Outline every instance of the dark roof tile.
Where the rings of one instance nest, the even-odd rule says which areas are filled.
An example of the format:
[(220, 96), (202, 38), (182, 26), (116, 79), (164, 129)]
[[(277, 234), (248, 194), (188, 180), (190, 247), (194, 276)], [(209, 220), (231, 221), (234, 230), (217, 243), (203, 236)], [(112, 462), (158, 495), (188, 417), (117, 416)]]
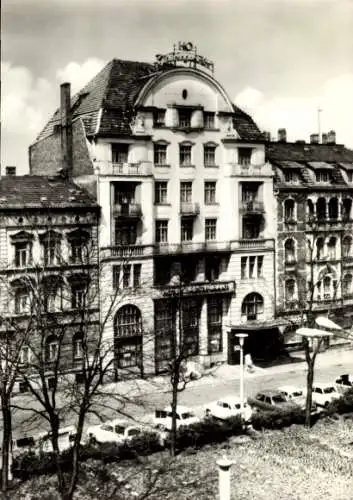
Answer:
[(346, 162), (353, 163), (353, 151), (341, 145), (335, 144), (318, 144), (274, 142), (266, 143), (266, 157), (268, 161), (282, 161), (311, 162), (324, 162), (331, 163)]

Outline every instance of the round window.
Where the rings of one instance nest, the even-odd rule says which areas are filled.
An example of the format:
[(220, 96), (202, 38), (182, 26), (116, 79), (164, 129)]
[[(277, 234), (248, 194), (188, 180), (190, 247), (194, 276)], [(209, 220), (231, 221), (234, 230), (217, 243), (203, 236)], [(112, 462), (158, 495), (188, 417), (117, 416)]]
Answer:
[(185, 99), (187, 98), (188, 94), (187, 90), (185, 89), (183, 89), (182, 94), (182, 98)]

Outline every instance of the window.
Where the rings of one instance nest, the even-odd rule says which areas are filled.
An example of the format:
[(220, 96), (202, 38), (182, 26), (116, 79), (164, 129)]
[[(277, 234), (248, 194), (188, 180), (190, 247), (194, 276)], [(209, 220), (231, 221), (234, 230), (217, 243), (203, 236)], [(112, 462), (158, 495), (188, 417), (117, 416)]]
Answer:
[(216, 146), (214, 145), (205, 145), (204, 148), (204, 165), (207, 166), (215, 166), (216, 164), (215, 158)]
[(190, 145), (181, 144), (179, 147), (179, 160), (180, 166), (190, 166), (191, 164), (191, 152), (192, 146)]
[(242, 202), (249, 202), (256, 201), (258, 195), (259, 185), (256, 183), (244, 183), (242, 186)]
[(251, 148), (247, 148), (243, 147), (245, 148), (238, 148), (238, 163), (241, 165), (247, 166), (250, 165), (251, 161), (252, 150)]
[(241, 279), (245, 279), (247, 276), (247, 263), (248, 257), (241, 257)]
[(221, 262), (219, 257), (211, 256), (206, 256), (205, 261), (205, 277), (206, 281), (210, 281), (211, 282), (219, 279), (220, 273)]
[(165, 124), (165, 110), (157, 110), (155, 114), (154, 115), (154, 126), (157, 127), (164, 126)]
[(334, 220), (338, 218), (338, 202), (337, 198), (331, 198), (328, 204), (328, 213), (329, 219), (333, 219)]
[(30, 350), (29, 346), (24, 345), (21, 349), (20, 354), (20, 363), (24, 364), (28, 364), (30, 361)]
[(285, 221), (289, 222), (290, 221), (294, 221), (296, 217), (295, 216), (295, 204), (294, 200), (290, 199), (288, 199), (284, 201), (284, 217)]
[(77, 332), (73, 337), (72, 345), (73, 359), (74, 361), (83, 359), (83, 336), (82, 332)]
[(133, 287), (135, 288), (139, 288), (141, 285), (141, 275), (142, 265), (140, 264), (134, 264), (133, 267)]
[(52, 265), (56, 265), (57, 247), (56, 241), (50, 240), (52, 241), (47, 241), (43, 243), (44, 263), (45, 266)]
[(218, 352), (222, 352), (222, 324), (223, 306), (223, 302), (221, 297), (209, 297), (207, 303), (207, 309), (208, 331), (208, 352), (209, 354)]
[(297, 184), (299, 181), (299, 176), (298, 172), (291, 170), (287, 170), (284, 172), (285, 182), (288, 183), (292, 183)]
[(348, 257), (352, 256), (352, 237), (348, 236), (346, 236), (343, 238), (342, 245), (342, 256), (344, 257)]
[(258, 256), (257, 259), (257, 277), (259, 278), (263, 276), (263, 256)]
[(188, 356), (193, 356), (198, 354), (199, 334), (199, 327), (201, 308), (201, 304), (199, 300), (190, 298), (182, 302), (181, 319), (181, 326), (182, 324), (181, 333), (182, 337), (181, 342), (181, 348), (183, 355)]
[(323, 198), (319, 198), (316, 205), (316, 209), (317, 217), (319, 220), (323, 220), (326, 219), (326, 200)]
[(45, 362), (50, 363), (57, 361), (59, 353), (59, 345), (58, 340), (55, 336), (51, 336), (47, 338), (45, 345)]
[(113, 283), (113, 288), (114, 290), (118, 290), (120, 287), (120, 276), (121, 268), (119, 265), (115, 265), (112, 267)]
[(15, 266), (18, 267), (24, 267), (30, 264), (30, 252), (31, 248), (29, 243), (21, 242), (23, 243), (17, 243), (15, 246)]
[(216, 182), (214, 181), (205, 181), (204, 186), (204, 200), (207, 205), (216, 203)]
[(116, 143), (112, 145), (112, 162), (121, 164), (122, 163), (127, 163), (128, 161), (128, 156), (129, 146), (130, 145), (121, 143), (122, 144)]
[(130, 284), (131, 266), (132, 265), (123, 265), (123, 273), (122, 284), (123, 288), (129, 288)]
[(285, 241), (284, 249), (285, 253), (285, 263), (293, 263), (296, 261), (295, 254), (295, 244), (294, 240), (290, 238)]
[(115, 319), (114, 343), (115, 349), (115, 365), (116, 369), (120, 368), (141, 367), (142, 361), (142, 320), (140, 311), (135, 305), (125, 305), (118, 310)]
[(342, 202), (342, 218), (345, 220), (347, 220), (351, 218), (352, 204), (352, 199), (348, 198), (344, 198)]
[(337, 241), (335, 237), (331, 237), (328, 242), (327, 246), (328, 256), (329, 259), (334, 260), (336, 259), (336, 245)]
[(168, 242), (168, 220), (156, 220), (156, 236), (155, 234), (156, 243), (164, 243)]
[(217, 219), (206, 219), (205, 222), (205, 237), (206, 241), (215, 240), (216, 240), (216, 235)]
[(6, 166), (6, 171), (5, 175), (8, 176), (15, 176), (16, 174), (16, 167), (14, 166)]
[(316, 181), (322, 183), (326, 183), (330, 182), (330, 177), (328, 172), (323, 170), (324, 171), (317, 171), (316, 174)]
[(324, 257), (324, 239), (322, 238), (318, 238), (316, 241), (316, 256), (317, 260), (323, 259)]
[(90, 236), (88, 232), (81, 230), (75, 230), (68, 234), (68, 240), (70, 244), (70, 257), (71, 263), (76, 264), (80, 264), (86, 261), (88, 257), (88, 243)]
[(331, 298), (331, 285), (332, 287), (331, 277), (329, 276), (325, 276), (323, 280), (323, 286), (324, 300), (332, 299)]
[(287, 279), (285, 283), (285, 298), (286, 302), (292, 302), (295, 300), (296, 296), (296, 283), (294, 279)]
[(346, 297), (352, 294), (352, 287), (353, 279), (351, 274), (347, 274), (343, 277), (342, 284), (342, 291), (343, 297)]
[(263, 276), (263, 256), (248, 256), (244, 257), (241, 257), (241, 279), (254, 278), (258, 277), (259, 278)]
[(257, 320), (262, 313), (264, 309), (264, 305), (262, 296), (257, 293), (250, 293), (244, 298), (242, 305), (242, 315), (247, 321), (253, 320)]
[(168, 185), (167, 181), (156, 181), (155, 184), (155, 204), (166, 204), (167, 202), (167, 185)]
[(84, 285), (82, 284), (74, 284), (72, 287), (72, 296), (71, 300), (72, 304), (72, 309), (80, 309), (85, 307), (86, 290)]
[(179, 127), (182, 128), (190, 128), (191, 124), (191, 110), (187, 109), (179, 109)]
[(25, 289), (17, 289), (15, 293), (15, 313), (18, 314), (28, 313), (30, 310), (30, 299), (28, 291)]
[(186, 181), (188, 182), (183, 181), (181, 182), (180, 183), (180, 202), (185, 203), (191, 203), (192, 201), (192, 182)]
[(137, 230), (136, 223), (123, 223), (119, 220), (115, 220), (115, 245), (132, 245), (136, 244), (137, 236)]
[(215, 113), (213, 112), (204, 112), (204, 127), (208, 129), (214, 129), (215, 127)]
[(175, 308), (171, 301), (160, 300), (155, 302), (155, 316), (154, 314), (155, 322), (155, 354), (156, 372), (160, 373), (168, 369), (168, 362), (172, 359), (173, 347), (173, 340), (175, 340)]
[(154, 146), (154, 164), (157, 165), (166, 165), (167, 163), (167, 146), (168, 145), (164, 144), (155, 143)]
[(348, 171), (346, 172), (347, 176), (347, 179), (349, 183), (353, 183), (353, 171)]
[(193, 221), (189, 219), (182, 219), (181, 222), (181, 241), (192, 241), (193, 237)]
[(55, 312), (57, 309), (57, 299), (59, 295), (59, 290), (54, 286), (49, 285), (45, 290), (44, 303), (44, 307), (46, 312)]

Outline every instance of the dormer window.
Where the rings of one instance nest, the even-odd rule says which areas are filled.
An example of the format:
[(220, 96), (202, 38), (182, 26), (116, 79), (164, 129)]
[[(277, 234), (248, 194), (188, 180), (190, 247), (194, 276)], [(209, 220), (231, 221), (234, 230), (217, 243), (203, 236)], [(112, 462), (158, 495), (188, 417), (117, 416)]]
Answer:
[(347, 171), (347, 180), (349, 183), (353, 183), (353, 170), (349, 170), (351, 171)]
[(115, 143), (113, 144), (112, 145), (112, 162), (115, 163), (121, 164), (129, 162), (128, 161), (128, 156), (129, 146), (128, 144), (120, 143)]
[(243, 148), (238, 148), (238, 164), (245, 166), (247, 166), (251, 164), (251, 161), (252, 149), (247, 147), (241, 147)]
[(154, 115), (154, 126), (157, 127), (161, 127), (165, 125), (165, 110), (157, 110), (155, 114)]
[(213, 112), (205, 112), (204, 115), (204, 127), (207, 129), (214, 129), (215, 127), (215, 113)]
[(324, 170), (320, 170), (316, 172), (316, 181), (322, 183), (329, 183), (330, 181), (330, 177), (328, 172)]
[(287, 183), (293, 183), (297, 184), (299, 181), (299, 176), (298, 172), (290, 170), (286, 170), (284, 173), (285, 181)]
[(189, 109), (179, 109), (179, 127), (182, 128), (190, 128), (191, 126), (191, 110)]

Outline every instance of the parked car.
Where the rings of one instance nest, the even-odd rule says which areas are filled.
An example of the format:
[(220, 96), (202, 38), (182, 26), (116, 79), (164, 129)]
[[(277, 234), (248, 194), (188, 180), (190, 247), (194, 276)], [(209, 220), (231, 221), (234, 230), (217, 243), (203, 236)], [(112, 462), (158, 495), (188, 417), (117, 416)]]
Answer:
[(312, 390), (312, 396), (313, 400), (317, 405), (322, 407), (326, 407), (335, 399), (340, 398), (340, 393), (336, 389), (334, 385), (329, 383), (314, 383)]
[[(241, 411), (242, 413), (240, 399), (235, 396), (225, 396), (225, 397), (216, 401), (212, 402), (207, 405), (205, 409), (205, 416), (212, 417), (223, 420), (232, 417), (241, 415)], [(250, 422), (253, 411), (246, 401), (244, 403), (244, 418), (245, 422)]]
[[(51, 439), (51, 432), (42, 432), (34, 436), (25, 436), (12, 440), (12, 451), (14, 456), (20, 455), (24, 452), (32, 451), (37, 454), (41, 452), (52, 452), (53, 450)], [(59, 450), (63, 451), (70, 448), (76, 435), (76, 428), (73, 426), (68, 426), (59, 428), (58, 437), (58, 442)]]
[[(162, 410), (156, 409), (154, 414), (153, 421), (155, 427), (161, 430), (166, 430), (170, 431), (172, 427), (172, 410), (170, 405)], [(176, 418), (177, 428), (183, 426), (187, 426), (199, 422), (200, 420), (191, 409), (185, 406), (178, 405), (176, 409)]]
[(353, 375), (344, 374), (337, 378), (335, 382), (335, 387), (337, 391), (341, 394), (343, 394), (348, 390), (353, 388)]
[[(291, 402), (297, 405), (302, 409), (306, 409), (306, 391), (302, 389), (292, 386), (281, 386), (278, 390), (282, 393), (286, 400), (286, 401)], [(317, 405), (313, 400), (311, 408), (313, 412), (317, 410)]]
[(135, 425), (130, 422), (119, 419), (111, 420), (99, 425), (92, 426), (87, 429), (87, 437), (90, 442), (95, 443), (113, 442), (118, 443), (122, 443), (126, 441), (130, 440), (135, 436), (141, 434), (142, 430), (141, 426)]
[(266, 390), (261, 392), (260, 392), (253, 398), (248, 398), (248, 403), (253, 407), (259, 409), (266, 410), (270, 410), (286, 408), (287, 409), (292, 408), (297, 405), (291, 401), (287, 401), (283, 394), (278, 390)]

